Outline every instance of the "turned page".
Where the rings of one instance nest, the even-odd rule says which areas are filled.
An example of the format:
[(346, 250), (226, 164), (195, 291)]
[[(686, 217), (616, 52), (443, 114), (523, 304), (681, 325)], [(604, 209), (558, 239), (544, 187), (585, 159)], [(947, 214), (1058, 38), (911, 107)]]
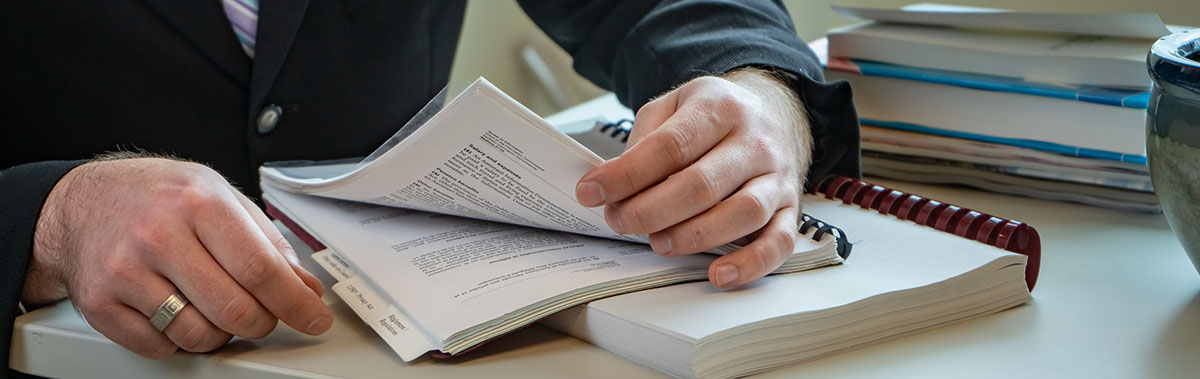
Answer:
[(716, 257), (703, 254), (672, 258), (660, 257), (644, 244), (411, 210), (297, 194), (264, 185), (264, 197), (324, 244), (341, 254), (355, 270), (372, 281), (375, 287), (435, 341), (446, 341), (451, 335), (553, 297), (586, 287), (668, 272), (691, 272), (694, 280), (705, 278), (707, 265)]
[(294, 174), (303, 170), (264, 167), (261, 172), (266, 183), (289, 191), (377, 204), (630, 241), (648, 242), (645, 236), (617, 234), (604, 221), (601, 208), (588, 208), (579, 204), (574, 195), (575, 184), (587, 171), (602, 163), (601, 159), (481, 78), (475, 82), (418, 129), (378, 157), (364, 165), (342, 165), (343, 173), (327, 169), (323, 178)]

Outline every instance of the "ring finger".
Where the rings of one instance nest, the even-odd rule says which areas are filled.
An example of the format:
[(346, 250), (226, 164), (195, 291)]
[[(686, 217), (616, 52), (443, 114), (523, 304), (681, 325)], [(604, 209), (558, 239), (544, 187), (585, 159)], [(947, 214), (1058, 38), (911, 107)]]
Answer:
[[(231, 335), (217, 328), (194, 307), (189, 304), (183, 307), (162, 332), (174, 343), (182, 349), (191, 352), (205, 352), (214, 350), (222, 346), (231, 339)], [(121, 301), (145, 315), (147, 324), (163, 303), (170, 295), (178, 293), (178, 289), (165, 278), (156, 274), (147, 276), (143, 283), (136, 285), (124, 286), (117, 296)]]
[(709, 276), (711, 281), (720, 288), (729, 288), (738, 286), (765, 276), (780, 266), (792, 253), (794, 247), (799, 210), (794, 206), (788, 206), (777, 211), (755, 240), (749, 244), (716, 260), (710, 265)]
[(199, 241), (192, 240), (177, 248), (177, 255), (158, 255), (152, 264), (160, 273), (172, 279), (173, 285), (186, 294), (196, 310), (215, 326), (224, 331), (245, 338), (262, 338), (271, 332), (279, 321), (256, 299), (236, 282), (218, 263)]
[(656, 252), (666, 256), (689, 254), (706, 251), (752, 233), (766, 225), (779, 208), (785, 204), (778, 194), (777, 174), (768, 174), (751, 179), (735, 193), (703, 213), (679, 223), (664, 230), (650, 235), (650, 241)]

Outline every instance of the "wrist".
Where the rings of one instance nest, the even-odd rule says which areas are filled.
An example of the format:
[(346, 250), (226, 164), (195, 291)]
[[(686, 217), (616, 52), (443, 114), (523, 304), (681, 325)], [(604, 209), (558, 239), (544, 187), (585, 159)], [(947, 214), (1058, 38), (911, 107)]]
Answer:
[(732, 82), (758, 95), (775, 115), (793, 127), (795, 131), (808, 135), (808, 120), (804, 107), (796, 93), (791, 87), (791, 83), (786, 77), (787, 73), (753, 67), (744, 67), (729, 71), (721, 77)]
[(811, 162), (814, 146), (810, 122), (804, 106), (793, 87), (788, 73), (782, 71), (750, 67), (744, 67), (729, 71), (721, 77), (758, 95), (773, 118), (779, 121), (778, 125), (789, 130), (786, 134), (789, 138), (788, 145), (794, 148), (793, 153), (796, 159), (795, 168), (799, 183), (798, 188), (803, 188)]
[(57, 182), (44, 201), (35, 229), (31, 257), (20, 300), (22, 304), (31, 309), (64, 299), (67, 295), (64, 271), (64, 259), (68, 250), (70, 241), (67, 237), (67, 209), (75, 208), (86, 205), (78, 204), (71, 198), (76, 184), (93, 163), (86, 163), (72, 169)]

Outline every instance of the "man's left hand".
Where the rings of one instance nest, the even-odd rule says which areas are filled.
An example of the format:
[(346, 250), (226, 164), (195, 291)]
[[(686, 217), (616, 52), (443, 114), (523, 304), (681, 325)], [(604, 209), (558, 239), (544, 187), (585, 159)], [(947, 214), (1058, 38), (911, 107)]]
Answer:
[(652, 248), (663, 257), (698, 253), (737, 240), (745, 246), (712, 262), (708, 274), (710, 281), (720, 288), (736, 287), (767, 275), (792, 255), (800, 210), (800, 193), (811, 159), (811, 135), (807, 119), (795, 94), (782, 81), (759, 69), (741, 69), (719, 77), (703, 77), (692, 80), (639, 108), (625, 153), (589, 171), (576, 186), (577, 199), (585, 206), (606, 205), (605, 217), (612, 230), (626, 234), (649, 234)]

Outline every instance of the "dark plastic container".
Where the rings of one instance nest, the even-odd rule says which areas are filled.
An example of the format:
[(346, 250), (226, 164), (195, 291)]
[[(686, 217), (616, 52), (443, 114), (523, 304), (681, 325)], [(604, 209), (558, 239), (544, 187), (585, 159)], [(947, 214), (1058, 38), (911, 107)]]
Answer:
[(1147, 59), (1149, 73), (1154, 83), (1147, 111), (1147, 151), (1152, 179), (1156, 194), (1169, 223), (1198, 271), (1200, 271), (1200, 60), (1200, 28), (1160, 38), (1152, 47)]

